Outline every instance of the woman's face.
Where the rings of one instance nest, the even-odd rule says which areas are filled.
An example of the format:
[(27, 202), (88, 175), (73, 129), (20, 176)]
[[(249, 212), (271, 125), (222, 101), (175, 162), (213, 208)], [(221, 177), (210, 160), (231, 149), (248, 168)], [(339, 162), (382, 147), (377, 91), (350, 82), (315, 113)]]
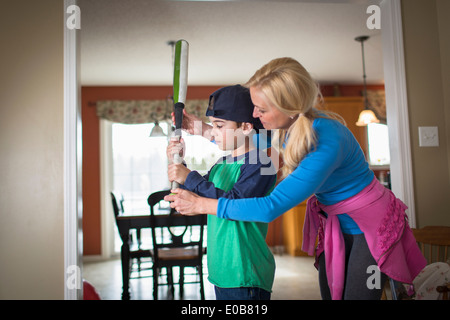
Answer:
[(271, 105), (263, 92), (259, 89), (254, 87), (250, 87), (250, 93), (252, 101), (254, 105), (253, 117), (259, 118), (261, 122), (266, 130), (279, 129), (288, 129), (292, 124), (295, 120), (291, 118), (286, 114), (282, 112), (275, 107)]

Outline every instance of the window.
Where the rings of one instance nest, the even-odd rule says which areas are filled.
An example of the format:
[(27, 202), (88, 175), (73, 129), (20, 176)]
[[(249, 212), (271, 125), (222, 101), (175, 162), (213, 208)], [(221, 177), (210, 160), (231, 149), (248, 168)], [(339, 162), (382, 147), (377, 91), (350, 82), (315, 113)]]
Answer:
[[(135, 214), (144, 212), (148, 213), (148, 206), (146, 201), (149, 194), (156, 191), (167, 189), (169, 185), (167, 178), (167, 158), (165, 152), (167, 144), (167, 137), (148, 137), (154, 124), (135, 124), (131, 125), (114, 123), (112, 127), (113, 175), (113, 189), (122, 194), (125, 200), (124, 204), (126, 211)], [(167, 125), (165, 125), (165, 132), (167, 132)]]
[(387, 125), (374, 123), (369, 125), (367, 130), (368, 134), (369, 156), (369, 161), (370, 165), (389, 165), (390, 161), (389, 142), (388, 129)]

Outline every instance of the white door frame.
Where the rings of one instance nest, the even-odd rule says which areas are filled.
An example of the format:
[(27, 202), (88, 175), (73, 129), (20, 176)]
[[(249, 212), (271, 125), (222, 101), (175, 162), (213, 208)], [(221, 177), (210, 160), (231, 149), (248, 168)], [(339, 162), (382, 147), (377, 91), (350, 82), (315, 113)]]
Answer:
[(393, 193), (409, 207), (407, 211), (410, 227), (416, 227), (416, 222), (414, 194), (411, 143), (407, 94), (402, 23), (401, 4), (401, 0), (380, 0), (384, 72), (385, 84), (387, 121), (389, 133), (390, 153), (391, 160), (390, 167), (392, 187)]
[[(65, 299), (82, 299), (82, 287), (74, 289), (70, 287), (73, 275), (67, 271), (74, 267), (78, 267), (79, 272), (77, 284), (81, 284), (82, 274), (82, 214), (81, 173), (82, 151), (79, 64), (79, 35), (77, 30), (70, 30), (65, 26), (67, 16), (66, 8), (71, 5), (77, 5), (77, 0), (64, 0), (64, 7), (64, 171), (64, 212), (65, 288), (64, 293)], [(385, 79), (386, 103), (391, 159), (391, 179), (393, 192), (409, 207), (408, 212), (409, 220), (412, 227), (416, 225), (415, 212), (411, 147), (405, 71), (401, 6), (400, 0), (379, 0), (381, 11), (384, 75)], [(350, 4), (353, 0), (342, 1)]]
[(79, 31), (67, 27), (66, 22), (68, 18), (67, 8), (72, 5), (77, 5), (77, 0), (64, 0), (64, 17), (63, 21), (64, 35), (64, 268), (64, 299), (69, 300), (82, 299), (83, 295), (82, 280), (82, 255), (83, 245), (82, 222), (82, 170), (81, 166), (82, 162), (82, 147), (80, 83), (79, 42)]

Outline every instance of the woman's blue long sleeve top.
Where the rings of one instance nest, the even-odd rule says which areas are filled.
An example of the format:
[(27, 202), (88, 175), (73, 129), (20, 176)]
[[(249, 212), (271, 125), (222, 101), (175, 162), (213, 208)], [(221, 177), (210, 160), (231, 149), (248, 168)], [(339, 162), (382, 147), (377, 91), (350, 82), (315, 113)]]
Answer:
[[(358, 143), (348, 128), (336, 120), (325, 118), (316, 118), (313, 123), (313, 128), (316, 133), (317, 141), (316, 148), (306, 155), (297, 168), (282, 181), (278, 184), (269, 196), (263, 197), (232, 200), (224, 198), (219, 199), (217, 211), (217, 216), (225, 219), (249, 221), (271, 222), (284, 213), (307, 199), (314, 194), (320, 202), (326, 205), (331, 205), (355, 195), (368, 185), (374, 179), (374, 175), (370, 168)], [(339, 215), (341, 225), (348, 225), (352, 228), (353, 221), (348, 215)]]

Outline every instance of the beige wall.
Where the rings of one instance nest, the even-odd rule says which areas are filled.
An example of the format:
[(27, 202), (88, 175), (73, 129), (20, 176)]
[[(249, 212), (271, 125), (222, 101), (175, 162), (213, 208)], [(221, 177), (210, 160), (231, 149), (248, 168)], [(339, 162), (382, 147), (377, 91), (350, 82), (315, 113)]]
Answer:
[[(449, 169), (450, 167), (450, 21), (449, 17), (450, 13), (450, 1), (446, 0), (437, 0), (438, 23), (439, 33), (441, 66), (442, 68), (441, 72), (443, 92), (444, 96), (444, 109), (446, 126), (446, 130), (441, 132), (447, 136), (447, 158)], [(450, 179), (450, 168), (449, 170), (449, 181)], [(448, 211), (448, 215), (450, 215), (450, 211)]]
[[(450, 0), (402, 0), (407, 90), (408, 96), (412, 150), (416, 209), (417, 215), (417, 226), (422, 227), (428, 225), (450, 225), (450, 140), (450, 95), (450, 47), (449, 43), (450, 25), (449, 19), (450, 13)], [(440, 147), (419, 147), (418, 126), (438, 126)]]
[(2, 2), (0, 13), (0, 38), (2, 42), (0, 53), (0, 153), (0, 258), (0, 299), (64, 299), (64, 255), (63, 220), (64, 216), (63, 181), (63, 0), (9, 0)]

